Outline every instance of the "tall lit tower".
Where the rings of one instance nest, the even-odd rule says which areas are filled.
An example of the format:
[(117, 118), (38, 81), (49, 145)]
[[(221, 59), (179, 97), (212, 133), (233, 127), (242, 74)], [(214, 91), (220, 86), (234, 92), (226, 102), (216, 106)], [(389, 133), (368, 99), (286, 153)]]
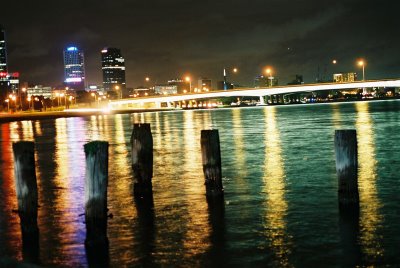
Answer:
[(7, 72), (7, 57), (6, 44), (5, 35), (5, 31), (1, 25), (0, 26), (0, 72), (8, 73)]
[(120, 49), (114, 48), (104, 48), (101, 52), (102, 65), (103, 79), (103, 85), (105, 90), (109, 91), (113, 91), (121, 98), (123, 94), (126, 90), (125, 71), (125, 65), (124, 58), (122, 57)]
[(65, 79), (64, 81), (65, 85), (71, 89), (80, 90), (84, 90), (85, 86), (85, 81), (84, 58), (84, 53), (75, 46), (70, 46), (72, 47), (67, 47), (64, 51), (64, 75)]

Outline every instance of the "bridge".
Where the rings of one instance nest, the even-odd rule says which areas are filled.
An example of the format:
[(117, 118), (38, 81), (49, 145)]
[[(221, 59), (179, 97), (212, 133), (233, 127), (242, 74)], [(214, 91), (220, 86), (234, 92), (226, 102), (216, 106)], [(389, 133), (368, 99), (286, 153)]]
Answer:
[(308, 84), (285, 86), (281, 86), (262, 88), (246, 88), (214, 91), (201, 93), (193, 93), (169, 95), (142, 97), (114, 100), (109, 103), (109, 109), (121, 109), (135, 106), (143, 108), (149, 107), (160, 108), (162, 103), (166, 103), (169, 108), (171, 103), (183, 101), (189, 101), (201, 99), (228, 97), (243, 97), (248, 96), (260, 98), (260, 103), (265, 105), (264, 98), (266, 96), (284, 94), (310, 92), (313, 92), (329, 90), (343, 90), (363, 88), (387, 88), (400, 87), (400, 79), (388, 79), (386, 80), (378, 80), (360, 81), (348, 83), (330, 83)]

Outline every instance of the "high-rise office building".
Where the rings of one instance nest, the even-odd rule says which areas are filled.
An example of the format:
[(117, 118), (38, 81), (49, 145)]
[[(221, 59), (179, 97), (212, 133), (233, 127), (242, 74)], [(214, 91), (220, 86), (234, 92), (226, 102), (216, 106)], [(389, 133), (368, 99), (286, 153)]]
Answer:
[(127, 95), (126, 89), (125, 74), (125, 65), (124, 58), (122, 57), (120, 49), (114, 48), (104, 48), (101, 52), (102, 65), (103, 79), (103, 86), (106, 91), (114, 91), (117, 95), (120, 98)]
[(4, 72), (7, 73), (7, 57), (6, 44), (5, 35), (5, 31), (1, 25), (0, 26), (0, 72)]
[(75, 46), (71, 46), (64, 50), (64, 78), (65, 76), (64, 84), (71, 89), (78, 90), (84, 90), (85, 86), (85, 81), (84, 58), (84, 53)]
[(7, 67), (7, 54), (6, 47), (5, 32), (4, 28), (0, 25), (0, 101), (3, 101), (6, 97), (7, 96), (10, 89), (9, 77)]

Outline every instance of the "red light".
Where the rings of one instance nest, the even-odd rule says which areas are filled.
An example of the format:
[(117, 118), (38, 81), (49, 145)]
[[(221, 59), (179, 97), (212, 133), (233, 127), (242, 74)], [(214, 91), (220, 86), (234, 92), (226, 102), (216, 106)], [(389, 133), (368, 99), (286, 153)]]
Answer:
[(5, 72), (0, 72), (0, 77), (5, 77), (9, 74)]
[(20, 72), (14, 72), (14, 74), (13, 72), (11, 76), (17, 78), (18, 78), (20, 74), (18, 73)]

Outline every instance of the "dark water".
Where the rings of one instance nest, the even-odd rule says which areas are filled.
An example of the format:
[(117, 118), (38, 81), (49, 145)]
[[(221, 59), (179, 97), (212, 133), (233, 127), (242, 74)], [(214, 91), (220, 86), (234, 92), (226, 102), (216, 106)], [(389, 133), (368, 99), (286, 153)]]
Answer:
[[(400, 266), (400, 227), (400, 126), (399, 121), (400, 101), (320, 105), (266, 107), (120, 115), (110, 115), (1, 124), (0, 167), (0, 259), (14, 259), (37, 262), (45, 266), (80, 267), (89, 265), (84, 245), (85, 229), (83, 213), (85, 160), (82, 146), (88, 141), (100, 139), (110, 141), (109, 183), (108, 192), (109, 208), (114, 217), (108, 221), (109, 265), (113, 267), (140, 266), (164, 266), (319, 267)], [(38, 218), (40, 234), (39, 250), (32, 248), (23, 251), (19, 218), (12, 210), (17, 208), (15, 192), (11, 143), (20, 140), (34, 140), (36, 144), (36, 155), (40, 205)], [(355, 128), (358, 133), (360, 214), (339, 214), (333, 142), (334, 129)], [(150, 122), (154, 140), (154, 211), (149, 211), (137, 205), (133, 199), (130, 160), (130, 136), (134, 122)], [(200, 149), (200, 129), (217, 128), (220, 133), (225, 194), (223, 203), (206, 203)]]

